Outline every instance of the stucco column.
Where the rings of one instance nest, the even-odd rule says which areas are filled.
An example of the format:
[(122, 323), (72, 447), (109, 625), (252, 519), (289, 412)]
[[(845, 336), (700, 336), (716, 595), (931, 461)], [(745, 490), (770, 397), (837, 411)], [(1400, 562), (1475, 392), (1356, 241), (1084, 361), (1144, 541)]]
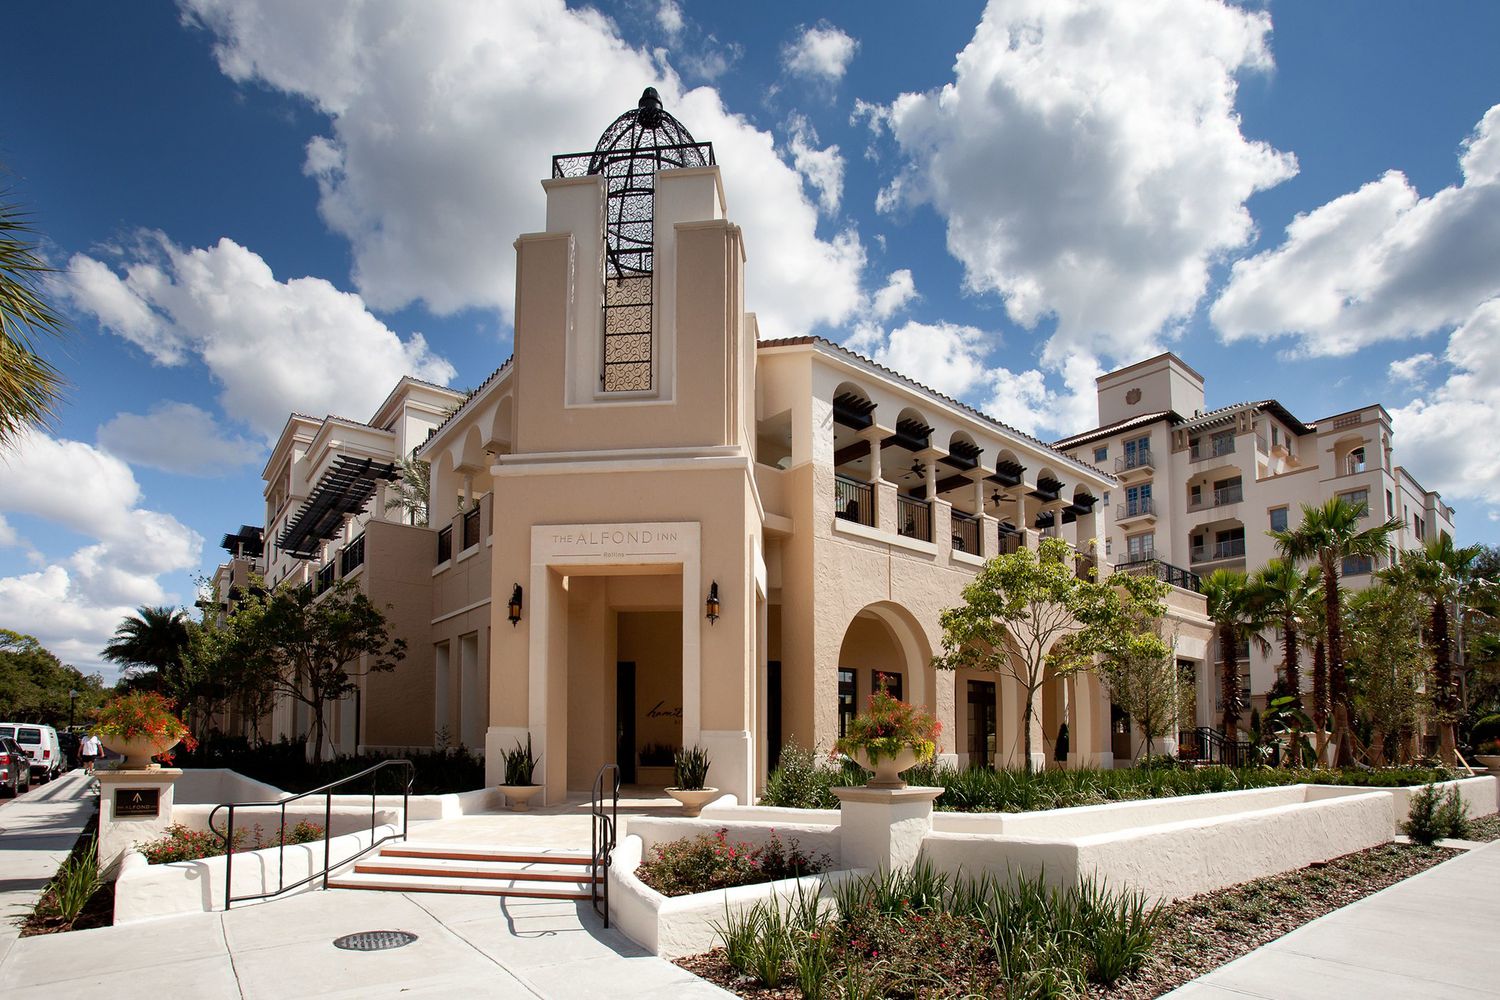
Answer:
[(888, 435), (887, 430), (873, 424), (862, 432), (861, 436), (869, 442), (870, 449), (869, 454), (870, 460), (869, 479), (870, 483), (877, 483), (881, 481), (883, 476), (881, 440)]
[(953, 545), (952, 537), (953, 533), (952, 524), (952, 506), (949, 502), (938, 499), (931, 499), (930, 504), (932, 529), (933, 533), (932, 542), (937, 545), (940, 554), (951, 552)]
[(938, 494), (937, 487), (937, 460), (943, 452), (930, 448), (918, 453), (918, 457), (925, 465), (925, 498), (930, 501), (937, 499)]
[(980, 555), (986, 560), (994, 559), (999, 553), (999, 520), (986, 514), (980, 514), (979, 519), (979, 529), (981, 550)]
[(898, 487), (892, 483), (882, 481), (874, 484), (873, 491), (875, 498), (875, 526), (878, 530), (893, 534), (896, 534), (897, 516), (896, 508)]
[(846, 868), (867, 868), (886, 872), (908, 870), (915, 864), (920, 854), (923, 840), (931, 830), (933, 802), (943, 792), (942, 788), (908, 786), (901, 789), (879, 789), (860, 786), (830, 789), (840, 800), (840, 844), (842, 865)]

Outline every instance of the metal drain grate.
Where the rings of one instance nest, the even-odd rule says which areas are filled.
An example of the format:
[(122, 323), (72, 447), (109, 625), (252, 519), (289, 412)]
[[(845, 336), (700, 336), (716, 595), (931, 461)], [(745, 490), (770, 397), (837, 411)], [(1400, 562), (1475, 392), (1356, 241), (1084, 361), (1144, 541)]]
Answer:
[(344, 950), (363, 951), (374, 951), (387, 950), (402, 947), (417, 940), (417, 935), (404, 931), (377, 930), (353, 933), (333, 940), (333, 946)]

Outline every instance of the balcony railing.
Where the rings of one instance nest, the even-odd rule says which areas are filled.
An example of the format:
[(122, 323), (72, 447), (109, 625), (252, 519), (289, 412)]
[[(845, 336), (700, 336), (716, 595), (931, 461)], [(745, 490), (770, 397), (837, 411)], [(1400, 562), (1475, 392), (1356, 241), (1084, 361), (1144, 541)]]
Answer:
[(977, 518), (967, 515), (955, 510), (952, 514), (952, 544), (954, 550), (977, 555), (981, 553), (980, 529), (980, 522)]
[(1192, 445), (1189, 450), (1190, 454), (1190, 461), (1197, 461), (1208, 458), (1215, 458), (1225, 456), (1235, 452), (1235, 443), (1232, 437), (1227, 439), (1211, 441), (1207, 447), (1201, 445)]
[(437, 537), (437, 563), (441, 564), (448, 561), (452, 558), (452, 526), (448, 525), (439, 530)]
[(355, 569), (359, 567), (364, 563), (365, 555), (365, 535), (361, 534), (345, 546), (340, 557), (340, 576), (347, 576)]
[(1116, 460), (1116, 473), (1121, 473), (1139, 469), (1154, 468), (1151, 451), (1148, 447), (1129, 452)]
[(932, 542), (931, 506), (928, 500), (911, 498), (897, 495), (897, 530), (900, 535), (923, 541)]
[(1196, 501), (1190, 502), (1189, 507), (1190, 512), (1243, 502), (1244, 497), (1243, 484), (1217, 488), (1205, 497), (1201, 496)]
[(335, 578), (335, 570), (334, 563), (330, 562), (319, 569), (316, 578), (314, 590), (314, 596), (319, 595), (332, 588)]
[(1142, 516), (1156, 516), (1152, 497), (1143, 497), (1117, 505), (1116, 521), (1121, 521)]
[(1212, 546), (1197, 546), (1192, 548), (1191, 557), (1193, 562), (1204, 562), (1245, 557), (1246, 551), (1245, 540), (1241, 538), (1215, 542)]
[(1025, 547), (1025, 537), (1021, 532), (1013, 530), (1007, 531), (1002, 527), (999, 536), (999, 554), (1005, 555), (1012, 554)]
[(476, 504), (473, 508), (465, 513), (462, 522), (462, 549), (466, 550), (479, 544), (480, 540), (481, 518), (481, 510)]
[(1187, 570), (1152, 558), (1128, 561), (1116, 567), (1116, 572), (1153, 575), (1158, 579), (1170, 585), (1194, 592), (1200, 592), (1201, 581), (1198, 575)]
[(874, 527), (874, 515), (873, 488), (871, 484), (837, 474), (835, 478), (835, 514), (837, 518)]

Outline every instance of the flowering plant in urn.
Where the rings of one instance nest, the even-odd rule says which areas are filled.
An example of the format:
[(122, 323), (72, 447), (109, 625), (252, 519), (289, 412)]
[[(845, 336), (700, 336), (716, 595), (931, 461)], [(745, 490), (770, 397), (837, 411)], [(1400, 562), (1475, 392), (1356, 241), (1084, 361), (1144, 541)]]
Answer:
[(920, 762), (932, 760), (942, 726), (929, 712), (894, 698), (882, 689), (871, 695), (869, 712), (849, 721), (845, 735), (834, 744), (834, 751), (846, 754), (867, 770), (875, 772), (877, 778), (869, 783), (872, 787), (902, 787), (898, 774)]
[(143, 768), (151, 766), (151, 757), (161, 757), (170, 763), (170, 750), (180, 742), (190, 751), (197, 745), (188, 728), (174, 713), (174, 703), (156, 692), (137, 692), (115, 697), (105, 704), (97, 716), (95, 730), (108, 748), (125, 755), (124, 768)]

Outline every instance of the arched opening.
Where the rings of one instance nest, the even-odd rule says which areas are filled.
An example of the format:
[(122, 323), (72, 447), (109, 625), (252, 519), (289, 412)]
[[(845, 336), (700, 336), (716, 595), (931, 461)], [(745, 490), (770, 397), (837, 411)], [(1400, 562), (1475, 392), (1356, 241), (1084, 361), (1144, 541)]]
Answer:
[(854, 616), (845, 630), (838, 657), (838, 734), (843, 735), (849, 719), (865, 710), (874, 691), (882, 687), (895, 698), (932, 709), (931, 701), (935, 688), (930, 648), (921, 630), (908, 612), (898, 606), (883, 602), (867, 606)]
[[(833, 462), (835, 474), (835, 516), (841, 519), (869, 526), (875, 525), (874, 482), (890, 474), (881, 465), (879, 446), (866, 432), (874, 423), (875, 405), (864, 390), (853, 382), (844, 382), (837, 387), (832, 400)], [(786, 433), (786, 454), (790, 456), (790, 418), (788, 414)]]

